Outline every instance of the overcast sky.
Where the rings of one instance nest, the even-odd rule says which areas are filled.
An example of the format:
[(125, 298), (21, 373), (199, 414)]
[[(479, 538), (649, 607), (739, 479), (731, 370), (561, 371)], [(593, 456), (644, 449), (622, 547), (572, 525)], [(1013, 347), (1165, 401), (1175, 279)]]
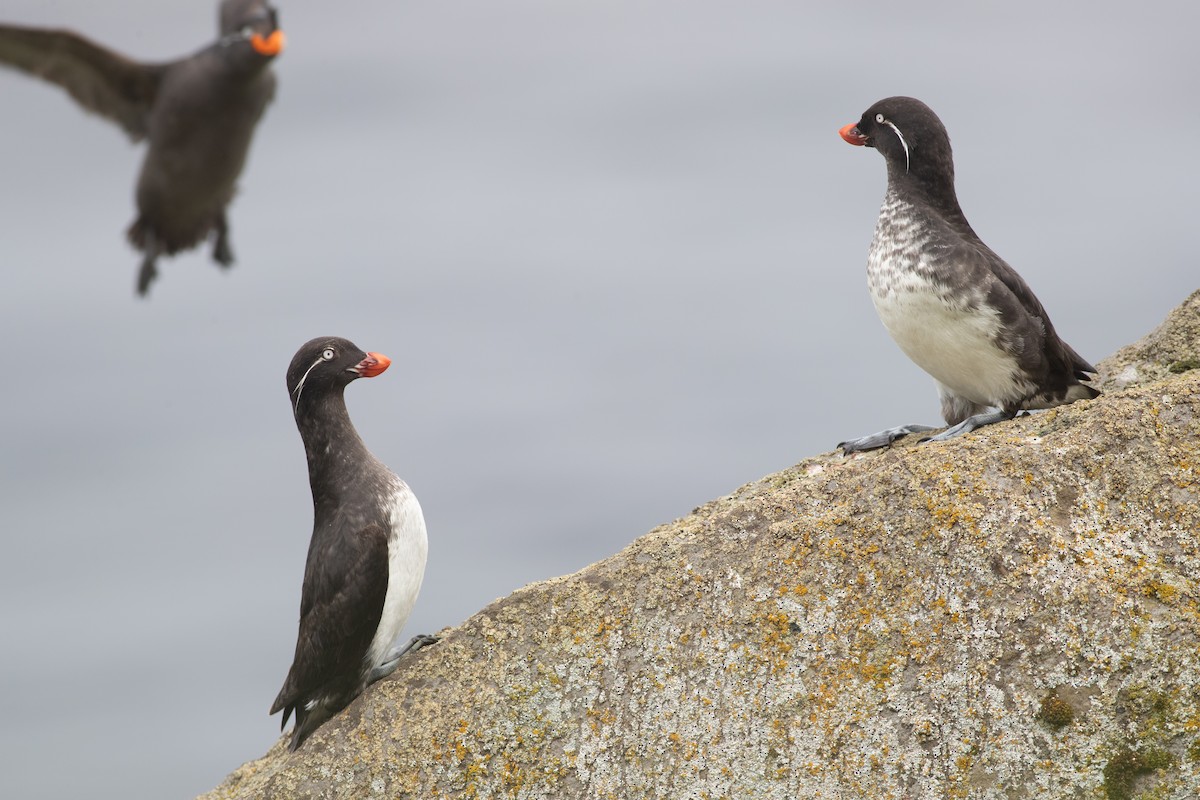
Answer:
[[(1200, 164), (1195, 3), (799, 3), (789, 0), (280, 3), (289, 46), (275, 65), (281, 88), (259, 131), (231, 215), (235, 270), (220, 274), (202, 249), (164, 262), (148, 302), (133, 297), (136, 256), (124, 242), (142, 150), (51, 86), (0, 70), (1, 331), (8, 366), (0, 394), (0, 642), (0, 797), (190, 798), (275, 742), (279, 719), (266, 713), (290, 665), (312, 511), (304, 459), (283, 379), (292, 353), (311, 336), (338, 334), (395, 359), (388, 373), (348, 388), (350, 414), (369, 447), (412, 485), (424, 506), (431, 543), (426, 581), (406, 635), (451, 626), (526, 583), (572, 572), (617, 551), (657, 524), (843, 440), (898, 423), (940, 421), (933, 382), (903, 357), (876, 320), (864, 283), (865, 256), (886, 180), (879, 154), (843, 144), (836, 131), (881, 97), (907, 93), (930, 103), (952, 134), (961, 204), (975, 228), (1034, 287), (1064, 338), (1093, 363), (1149, 331), (1200, 282), (1194, 247)], [(127, 0), (7, 0), (5, 21), (72, 28), (142, 60), (167, 60), (214, 39), (215, 4)]]

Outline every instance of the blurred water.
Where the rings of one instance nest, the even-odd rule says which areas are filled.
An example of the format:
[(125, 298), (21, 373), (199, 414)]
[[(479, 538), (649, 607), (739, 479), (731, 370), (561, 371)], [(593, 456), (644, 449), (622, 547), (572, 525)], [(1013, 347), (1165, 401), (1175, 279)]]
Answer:
[[(960, 199), (974, 226), (1036, 289), (1064, 337), (1093, 362), (1148, 331), (1198, 283), (1192, 241), (1199, 155), (1188, 136), (1197, 127), (1195, 9), (1187, 4), (866, 4), (707, 1), (362, 3), (282, 5), (290, 45), (277, 64), (281, 90), (261, 129), (231, 217), (237, 268), (220, 275), (200, 251), (166, 262), (149, 303), (133, 299), (135, 256), (123, 243), (140, 151), (46, 85), (1, 72), (0, 254), (7, 280), (0, 316), (7, 367), (0, 397), (0, 642), (0, 796), (192, 797), (271, 745), (278, 726), (266, 713), (290, 662), (311, 511), (302, 450), (286, 403), (283, 374), (294, 349), (314, 335), (340, 334), (396, 360), (388, 374), (348, 390), (352, 417), (371, 448), (414, 486), (426, 511), (432, 544), (426, 582), (408, 633), (450, 626), (525, 583), (573, 571), (615, 552), (654, 525), (845, 438), (895, 423), (938, 420), (934, 387), (888, 340), (869, 305), (862, 268), (885, 178), (878, 154), (844, 146), (835, 131), (880, 97), (903, 92), (923, 98), (944, 118), (956, 146)], [(68, 25), (141, 58), (164, 59), (199, 48), (216, 25), (213, 8), (155, 3), (9, 0), (4, 17), (29, 24)]]

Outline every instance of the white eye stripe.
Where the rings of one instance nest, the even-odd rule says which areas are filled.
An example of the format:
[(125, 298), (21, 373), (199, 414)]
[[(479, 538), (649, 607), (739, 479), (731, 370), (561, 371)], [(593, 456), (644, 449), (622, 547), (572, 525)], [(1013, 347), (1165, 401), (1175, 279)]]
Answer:
[(882, 114), (877, 114), (877, 121), (890, 127), (895, 132), (903, 147), (906, 158), (906, 174), (909, 170), (909, 165), (910, 159), (908, 146), (904, 137), (896, 125), (882, 116)]
[[(298, 383), (294, 391), (295, 397), (295, 409), (298, 409), (298, 404), (307, 378), (313, 369), (327, 359), (325, 358), (323, 353), (322, 357), (314, 362), (306, 371)], [(328, 349), (324, 352), (333, 352)]]
[(251, 38), (253, 31), (252, 27), (246, 26), (236, 32), (232, 33), (226, 35), (219, 40), (218, 44), (226, 47), (236, 42), (245, 41)]

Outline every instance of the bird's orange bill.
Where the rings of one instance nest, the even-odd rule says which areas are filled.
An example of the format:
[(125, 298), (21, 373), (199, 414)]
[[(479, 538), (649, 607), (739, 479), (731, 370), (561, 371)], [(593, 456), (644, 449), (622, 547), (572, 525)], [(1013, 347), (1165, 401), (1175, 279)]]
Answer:
[(855, 123), (851, 123), (842, 127), (839, 131), (841, 138), (848, 143), (853, 145), (860, 146), (864, 145), (868, 138), (861, 134), (858, 130)]
[(279, 54), (283, 49), (285, 45), (285, 37), (282, 31), (277, 29), (265, 37), (257, 33), (252, 34), (250, 38), (250, 42), (255, 51), (264, 56), (274, 56)]
[(368, 352), (366, 358), (361, 361), (355, 370), (364, 377), (374, 377), (385, 371), (391, 365), (391, 359), (384, 354), (373, 352)]

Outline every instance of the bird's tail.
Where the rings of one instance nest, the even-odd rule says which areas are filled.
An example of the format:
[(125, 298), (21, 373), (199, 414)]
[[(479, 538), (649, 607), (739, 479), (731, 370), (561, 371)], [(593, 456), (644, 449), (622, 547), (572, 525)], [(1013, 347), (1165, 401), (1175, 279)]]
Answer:
[(1079, 383), (1069, 386), (1066, 393), (1065, 402), (1070, 403), (1080, 400), (1093, 399), (1101, 395), (1101, 391), (1092, 386), (1084, 383)]

